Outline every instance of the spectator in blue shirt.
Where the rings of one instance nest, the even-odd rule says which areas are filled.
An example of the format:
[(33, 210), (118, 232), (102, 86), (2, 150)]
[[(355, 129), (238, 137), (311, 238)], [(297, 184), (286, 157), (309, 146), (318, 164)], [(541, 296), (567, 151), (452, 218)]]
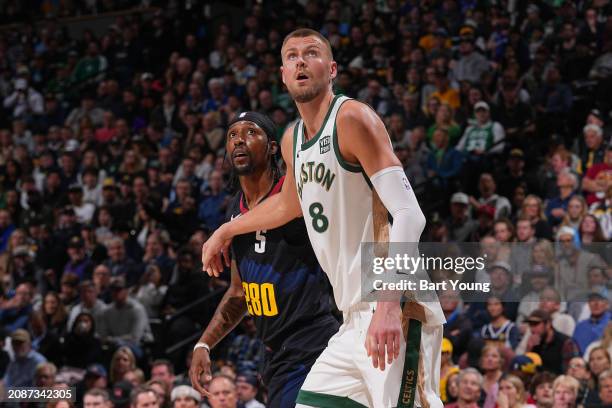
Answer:
[(568, 171), (560, 173), (557, 177), (557, 186), (559, 190), (559, 195), (556, 197), (548, 201), (546, 208), (545, 214), (549, 221), (553, 226), (559, 224), (562, 220), (567, 211), (567, 208), (570, 200), (574, 195), (578, 186), (578, 181), (575, 175), (574, 175)]
[(428, 156), (427, 163), (428, 176), (434, 178), (439, 185), (444, 188), (448, 187), (453, 178), (457, 177), (460, 173), (463, 163), (463, 154), (453, 147), (449, 147), (449, 137), (448, 130), (444, 128), (437, 128), (432, 135), (432, 140), (433, 148)]
[(199, 207), (198, 217), (209, 229), (214, 230), (220, 226), (224, 219), (225, 210), (228, 200), (228, 194), (223, 188), (223, 180), (222, 173), (216, 169), (211, 174), (208, 187), (205, 192), (201, 203)]
[(12, 223), (9, 211), (5, 209), (0, 209), (0, 254), (6, 250), (10, 236), (15, 229), (15, 225)]
[(33, 291), (31, 283), (23, 283), (18, 285), (15, 291), (15, 295), (9, 300), (3, 304), (0, 310), (0, 326), (3, 326), (8, 332), (12, 332), (18, 329), (27, 327), (29, 316), (32, 309), (31, 301), (33, 296)]
[(11, 343), (15, 357), (9, 364), (4, 379), (4, 385), (7, 387), (29, 387), (33, 385), (33, 380), (35, 376), (36, 367), (41, 363), (46, 362), (46, 357), (31, 349), (31, 338), (29, 333), (23, 329), (17, 329), (11, 335)]
[(588, 297), (588, 304), (591, 314), (590, 318), (579, 322), (576, 326), (573, 337), (580, 349), (581, 353), (584, 353), (588, 346), (593, 342), (601, 338), (610, 320), (609, 302), (605, 288), (601, 287), (594, 287)]

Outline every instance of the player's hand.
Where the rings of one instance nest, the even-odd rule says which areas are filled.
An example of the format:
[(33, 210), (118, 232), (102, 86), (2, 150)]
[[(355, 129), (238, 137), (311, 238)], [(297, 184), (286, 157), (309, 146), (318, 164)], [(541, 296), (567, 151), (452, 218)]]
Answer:
[(192, 387), (202, 395), (207, 397), (211, 397), (211, 394), (206, 390), (201, 382), (202, 377), (205, 382), (212, 380), (211, 369), (211, 363), (209, 353), (205, 348), (197, 348), (193, 353), (189, 374), (192, 386)]
[(377, 308), (372, 317), (366, 338), (365, 345), (368, 357), (371, 357), (374, 368), (379, 368), (383, 372), (385, 368), (385, 361), (389, 364), (399, 357), (401, 334), (401, 310), (399, 302), (378, 302)]
[(211, 276), (219, 277), (224, 268), (223, 261), (225, 261), (225, 266), (230, 267), (229, 246), (231, 242), (231, 237), (226, 237), (225, 234), (225, 224), (224, 224), (214, 232), (212, 236), (203, 244), (202, 251), (202, 268)]

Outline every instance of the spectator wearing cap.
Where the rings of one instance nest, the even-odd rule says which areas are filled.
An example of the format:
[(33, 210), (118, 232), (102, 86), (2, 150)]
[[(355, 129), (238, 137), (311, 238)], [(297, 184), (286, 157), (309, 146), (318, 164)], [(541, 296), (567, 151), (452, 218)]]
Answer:
[(479, 83), (483, 73), (489, 71), (489, 62), (486, 57), (475, 50), (474, 41), (474, 30), (470, 27), (464, 27), (460, 32), (459, 57), (453, 68), (453, 78), (458, 82), (468, 81), (474, 84)]
[(459, 92), (451, 87), (450, 86), (450, 82), (447, 70), (438, 68), (435, 72), (435, 91), (431, 94), (430, 98), (437, 98), (442, 103), (448, 104), (451, 108), (456, 109), (460, 108), (461, 102)]
[(17, 329), (11, 333), (11, 346), (13, 350), (14, 357), (8, 366), (3, 380), (5, 387), (28, 387), (33, 386), (33, 380), (35, 376), (36, 367), (41, 363), (47, 361), (45, 357), (32, 349), (30, 333), (23, 329)]
[(449, 377), (459, 372), (459, 367), (454, 364), (452, 359), (453, 351), (453, 345), (451, 341), (447, 338), (442, 338), (441, 356), (440, 379), (440, 396), (443, 402), (448, 402), (447, 387)]
[(0, 327), (4, 327), (7, 331), (12, 332), (21, 328), (25, 328), (28, 322), (28, 317), (32, 310), (32, 302), (34, 291), (31, 283), (21, 283), (16, 288), (13, 297), (3, 303), (0, 309)]
[(586, 199), (589, 206), (595, 203), (603, 203), (606, 197), (606, 193), (612, 188), (612, 142), (610, 142), (605, 150), (603, 162), (594, 164), (587, 170), (585, 176), (582, 181), (582, 188), (586, 195)]
[(92, 315), (97, 326), (99, 326), (102, 315), (107, 305), (102, 300), (98, 299), (98, 289), (92, 280), (83, 280), (79, 285), (79, 302), (71, 309), (67, 323), (67, 330), (71, 331), (74, 323), (78, 315), (84, 312), (90, 313)]
[(191, 387), (187, 385), (181, 385), (174, 388), (171, 393), (171, 398), (172, 408), (199, 408), (201, 401), (201, 396), (196, 390)]
[(509, 201), (506, 197), (501, 196), (496, 193), (497, 187), (496, 181), (490, 173), (482, 173), (480, 177), (478, 186), (480, 193), (480, 197), (477, 201), (474, 197), (470, 197), (470, 202), (474, 208), (479, 209), (484, 206), (495, 208), (494, 215), (494, 219), (496, 219), (509, 216), (511, 212), (511, 205)]
[(110, 398), (109, 394), (107, 390), (103, 388), (92, 388), (86, 392), (83, 398), (83, 408), (114, 408)]
[(62, 276), (60, 282), (60, 297), (65, 307), (69, 310), (78, 302), (78, 295), (79, 297), (78, 286), (81, 279), (75, 273), (71, 272), (65, 272)]
[(609, 309), (609, 302), (607, 289), (603, 287), (594, 287), (588, 295), (588, 305), (590, 312), (590, 318), (578, 322), (573, 337), (583, 354), (590, 344), (602, 337), (611, 317), (611, 313)]
[(558, 374), (565, 372), (570, 360), (579, 355), (580, 351), (576, 343), (569, 337), (555, 330), (549, 314), (543, 310), (539, 309), (532, 312), (528, 317), (526, 321), (529, 326), (529, 331), (525, 350), (517, 349), (517, 352), (535, 352), (541, 357), (543, 370), (549, 371)]
[(599, 125), (591, 124), (586, 126), (583, 128), (584, 148), (580, 157), (581, 163), (581, 174), (587, 174), (590, 168), (593, 166), (604, 162), (607, 148), (603, 130)]
[(265, 405), (260, 402), (256, 399), (259, 387), (258, 381), (255, 375), (250, 374), (246, 373), (247, 374), (241, 374), (237, 376), (235, 384), (239, 402), (244, 405), (245, 408), (265, 408)]
[(490, 107), (485, 101), (479, 101), (474, 106), (476, 121), (467, 127), (462, 137), (457, 144), (457, 149), (468, 154), (475, 159), (489, 153), (501, 153), (504, 148), (505, 131), (503, 127), (497, 122), (491, 120)]
[(124, 277), (118, 276), (111, 281), (111, 290), (113, 301), (103, 312), (99, 332), (102, 339), (120, 345), (129, 346), (136, 356), (140, 357), (142, 352), (141, 346), (142, 342), (151, 340), (151, 332), (146, 311), (142, 305), (137, 301), (128, 297), (128, 291)]
[(589, 270), (596, 267), (605, 267), (605, 263), (599, 255), (581, 249), (576, 246), (576, 230), (570, 227), (564, 226), (559, 229), (557, 234), (558, 248), (559, 252), (557, 256), (559, 269), (559, 274), (556, 278), (556, 285), (563, 298), (568, 300), (572, 300), (584, 293), (588, 286)]
[(79, 280), (83, 280), (91, 278), (91, 276), (93, 269), (93, 264), (86, 253), (83, 240), (78, 236), (74, 236), (69, 240), (67, 253), (68, 251), (69, 260), (64, 269), (64, 273), (68, 272), (73, 273), (79, 277)]
[(449, 239), (454, 242), (464, 242), (468, 241), (474, 231), (478, 227), (478, 223), (470, 217), (469, 210), (469, 199), (468, 195), (462, 192), (458, 192), (451, 195), (450, 206), (450, 216), (447, 222), (447, 227), (449, 231)]

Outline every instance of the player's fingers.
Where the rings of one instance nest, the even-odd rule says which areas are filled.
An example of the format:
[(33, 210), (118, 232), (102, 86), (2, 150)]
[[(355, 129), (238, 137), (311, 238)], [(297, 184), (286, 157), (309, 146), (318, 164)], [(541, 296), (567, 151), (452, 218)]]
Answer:
[(193, 388), (201, 394), (206, 391), (203, 388), (200, 383), (200, 379), (201, 369), (195, 364), (191, 366), (190, 373), (190, 378), (192, 385)]
[(377, 352), (378, 366), (382, 372), (385, 368), (385, 350), (386, 336), (381, 336), (381, 337), (378, 342), (377, 347)]
[(396, 334), (394, 337), (394, 347), (393, 349), (394, 353), (394, 358), (397, 359), (399, 358), (400, 351), (401, 339), (402, 337), (400, 333), (396, 333)]
[(386, 345), (387, 363), (390, 365), (393, 361), (395, 357), (395, 351), (394, 353), (395, 348), (394, 344), (395, 340), (395, 336), (392, 334), (388, 334), (387, 337), (386, 341)]
[(223, 269), (221, 258), (220, 254), (216, 254), (213, 259), (213, 272), (215, 277), (219, 277), (221, 272)]
[(369, 356), (371, 357), (373, 366), (375, 368), (379, 367), (378, 366), (378, 361), (377, 344), (376, 340), (373, 336), (369, 335), (367, 340), (369, 351)]

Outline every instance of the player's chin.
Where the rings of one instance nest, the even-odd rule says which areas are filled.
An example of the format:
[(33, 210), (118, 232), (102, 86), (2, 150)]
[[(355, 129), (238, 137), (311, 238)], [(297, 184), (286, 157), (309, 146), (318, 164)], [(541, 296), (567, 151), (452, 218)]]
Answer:
[(247, 162), (238, 164), (234, 163), (233, 168), (236, 174), (239, 175), (247, 175), (252, 173), (253, 168), (250, 161)]

